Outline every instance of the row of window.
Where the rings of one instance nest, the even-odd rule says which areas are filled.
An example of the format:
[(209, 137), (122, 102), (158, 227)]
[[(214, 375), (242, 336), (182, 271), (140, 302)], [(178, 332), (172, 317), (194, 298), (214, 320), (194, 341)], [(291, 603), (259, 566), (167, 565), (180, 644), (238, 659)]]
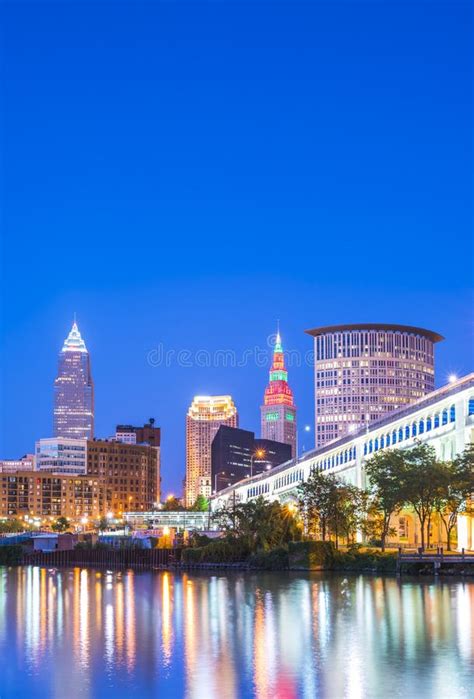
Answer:
[(356, 456), (356, 449), (355, 445), (347, 449), (324, 459), (312, 465), (311, 470), (318, 470), (323, 471), (349, 462), (355, 460)]
[(303, 480), (303, 469), (292, 471), (283, 475), (276, 479), (274, 489), (278, 489), (301, 481)]
[(417, 436), (455, 421), (456, 417), (455, 405), (451, 405), (449, 409), (447, 408), (440, 413), (419, 420), (394, 430), (393, 431), (369, 441), (364, 444), (364, 455), (370, 454), (386, 447), (392, 446), (405, 440)]
[(270, 486), (269, 482), (265, 482), (254, 486), (250, 487), (247, 492), (247, 497), (256, 497), (270, 492)]

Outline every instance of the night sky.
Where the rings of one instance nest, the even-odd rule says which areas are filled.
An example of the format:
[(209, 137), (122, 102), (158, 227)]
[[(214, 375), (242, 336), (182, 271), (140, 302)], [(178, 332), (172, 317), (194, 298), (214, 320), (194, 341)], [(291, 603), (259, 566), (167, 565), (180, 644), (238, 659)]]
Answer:
[[(58, 352), (76, 314), (91, 357), (96, 393), (96, 436), (110, 436), (117, 422), (141, 424), (152, 415), (163, 430), (162, 470), (164, 493), (180, 490), (184, 469), (184, 418), (193, 394), (231, 393), (239, 409), (241, 427), (259, 430), (259, 410), (268, 373), (261, 354), (279, 318), (284, 347), (300, 354), (288, 369), (299, 412), (300, 446), (313, 446), (313, 433), (303, 433), (304, 424), (313, 425), (313, 375), (305, 354), (313, 349), (305, 328), (345, 322), (395, 322), (426, 327), (447, 336), (437, 351), (437, 385), (445, 383), (448, 374), (472, 371), (472, 95), (470, 2), (354, 2), (128, 2), (5, 2), (1, 4), (3, 120), (1, 124), (2, 273), (1, 362), (2, 368), (0, 458), (14, 458), (33, 450), (35, 438), (51, 436), (53, 385)], [(219, 350), (235, 350), (234, 366), (224, 366)], [(160, 362), (160, 349), (176, 353)]]

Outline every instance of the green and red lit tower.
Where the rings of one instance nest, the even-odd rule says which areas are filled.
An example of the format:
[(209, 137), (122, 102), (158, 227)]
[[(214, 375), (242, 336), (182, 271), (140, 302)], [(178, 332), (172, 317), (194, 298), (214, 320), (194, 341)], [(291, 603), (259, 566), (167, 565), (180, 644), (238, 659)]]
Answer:
[(286, 370), (284, 356), (279, 332), (278, 331), (273, 351), (273, 360), (269, 375), (269, 383), (265, 390), (264, 403), (261, 407), (261, 437), (281, 442), (291, 445), (292, 457), (297, 456), (297, 421), (296, 416), (297, 410), (295, 404), (292, 390), (288, 384), (288, 374)]

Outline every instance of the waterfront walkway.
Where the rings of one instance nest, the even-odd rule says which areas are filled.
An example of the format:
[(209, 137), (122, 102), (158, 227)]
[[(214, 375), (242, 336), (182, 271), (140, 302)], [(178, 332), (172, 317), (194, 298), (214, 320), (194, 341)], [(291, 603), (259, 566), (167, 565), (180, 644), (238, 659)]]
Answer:
[(429, 566), (432, 565), (434, 575), (438, 575), (443, 568), (453, 570), (461, 574), (466, 569), (466, 565), (474, 565), (474, 553), (465, 553), (464, 549), (460, 552), (445, 552), (441, 546), (434, 552), (423, 552), (421, 549), (417, 552), (402, 553), (402, 548), (399, 549), (397, 561), (397, 575), (401, 575), (408, 565), (410, 569)]

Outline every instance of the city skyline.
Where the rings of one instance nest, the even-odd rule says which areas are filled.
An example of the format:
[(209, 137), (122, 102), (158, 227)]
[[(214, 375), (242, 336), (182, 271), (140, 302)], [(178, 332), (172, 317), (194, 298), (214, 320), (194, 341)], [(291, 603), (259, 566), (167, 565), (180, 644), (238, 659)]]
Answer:
[(469, 699), (474, 655), (474, 430), (473, 43), (472, 0), (62, 0), (0, 1), (2, 114), (0, 125), (0, 654), (4, 662), (0, 699), (119, 699), (123, 696), (207, 699), (338, 698), (390, 699), (402, 691), (406, 697)]
[[(308, 349), (303, 356), (291, 349), (287, 351), (283, 350), (280, 332), (278, 331), (276, 335), (269, 335), (267, 339), (267, 343), (271, 349), (270, 355), (263, 347), (255, 346), (252, 350), (250, 361), (255, 361), (256, 364), (265, 363), (267, 355), (271, 356), (270, 365), (270, 375), (275, 361), (275, 351), (279, 355), (281, 350), (284, 358), (288, 354), (288, 359), (297, 365), (304, 365), (297, 367), (298, 369), (310, 368), (311, 372), (311, 382), (316, 375), (313, 354)], [(162, 486), (162, 491), (163, 497), (170, 493), (184, 495), (184, 489), (181, 485), (183, 481), (179, 473), (171, 474), (165, 463), (165, 469), (161, 471), (164, 482)], [(80, 352), (86, 352), (89, 359), (89, 354), (83, 341), (77, 326), (76, 320), (74, 320), (72, 328), (64, 343), (62, 352), (64, 352), (64, 348), (71, 349), (76, 349)], [(311, 450), (315, 447), (313, 426), (312, 423), (301, 425), (300, 436), (304, 443), (299, 447), (299, 452)], [(0, 455), (4, 459), (19, 459), (22, 455), (34, 450), (34, 443), (41, 439), (46, 440), (54, 438), (49, 435), (36, 435), (35, 440), (31, 448), (27, 444), (21, 454), (10, 456)], [(231, 368), (241, 371), (248, 359), (244, 361), (245, 351), (240, 358), (236, 357), (235, 364)], [(436, 381), (436, 386), (442, 386), (455, 376), (452, 372)], [(215, 355), (211, 362), (217, 360), (222, 356), (226, 356), (222, 350), (215, 350)], [(97, 439), (107, 439), (106, 435), (111, 433), (111, 429), (106, 430), (101, 434), (97, 434)], [(421, 331), (428, 333), (436, 341), (442, 339), (446, 339), (435, 333), (430, 333), (430, 331)], [(248, 430), (252, 419), (243, 421), (242, 427)], [(184, 453), (182, 472), (186, 472), (186, 457)], [(311, 387), (310, 394), (314, 395), (314, 391), (316, 387), (316, 380)], [(262, 405), (260, 407), (260, 430), (262, 430)], [(315, 334), (315, 340), (318, 335), (318, 331), (304, 331), (308, 334)], [(258, 406), (254, 406), (254, 412), (258, 411)], [(239, 422), (241, 418), (240, 412), (237, 414)], [(366, 324), (373, 327), (379, 324)], [(243, 363), (242, 369), (237, 365)], [(263, 367), (259, 367), (260, 371), (264, 371)], [(203, 398), (203, 396), (195, 396), (195, 398)], [(159, 424), (157, 429), (161, 429), (161, 424)], [(283, 365), (285, 369), (285, 360), (283, 360)], [(211, 358), (211, 352), (207, 354)], [(436, 372), (433, 378), (436, 379)], [(281, 362), (278, 355), (278, 361)]]

